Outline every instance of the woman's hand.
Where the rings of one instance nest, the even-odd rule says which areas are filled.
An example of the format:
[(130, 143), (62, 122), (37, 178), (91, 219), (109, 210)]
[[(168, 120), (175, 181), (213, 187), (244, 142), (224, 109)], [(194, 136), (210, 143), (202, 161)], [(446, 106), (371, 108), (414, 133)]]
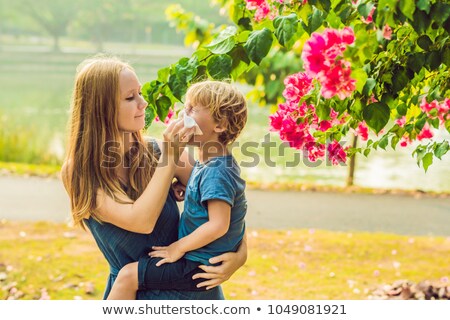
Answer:
[(163, 133), (163, 142), (162, 155), (168, 158), (169, 163), (177, 164), (182, 153), (187, 143), (196, 130), (193, 128), (184, 128), (184, 124), (182, 120), (178, 119), (170, 123), (169, 125)]
[(211, 289), (221, 284), (229, 279), (245, 262), (240, 259), (240, 253), (229, 252), (209, 259), (210, 264), (222, 263), (218, 266), (207, 266), (203, 265), (199, 266), (205, 273), (199, 273), (194, 275), (193, 279), (203, 278), (207, 280), (200, 283), (196, 287), (206, 287), (207, 290)]
[(186, 187), (185, 185), (178, 181), (174, 181), (176, 182), (172, 183), (172, 190), (174, 191), (175, 199), (179, 202), (184, 201), (185, 197)]

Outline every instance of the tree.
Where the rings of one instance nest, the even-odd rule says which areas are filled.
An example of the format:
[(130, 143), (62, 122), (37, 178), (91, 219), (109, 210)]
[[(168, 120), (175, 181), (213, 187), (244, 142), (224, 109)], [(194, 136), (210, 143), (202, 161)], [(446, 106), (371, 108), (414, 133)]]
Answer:
[(30, 0), (18, 0), (14, 4), (19, 11), (24, 14), (29, 16), (33, 20), (49, 34), (54, 40), (54, 51), (60, 51), (60, 46), (59, 42), (60, 38), (66, 34), (67, 28), (68, 26), (75, 17), (80, 7), (78, 1), (50, 0), (38, 0), (34, 1)]
[[(163, 120), (173, 103), (182, 100), (190, 83), (203, 76), (215, 79), (230, 78), (252, 84), (256, 89), (251, 95), (262, 103), (278, 105), (278, 109), (270, 118), (272, 130), (280, 133), (280, 138), (294, 148), (304, 150), (312, 162), (326, 158), (334, 164), (346, 162), (348, 158), (359, 152), (367, 157), (372, 149), (405, 146), (416, 140), (421, 142), (413, 153), (426, 172), (435, 157), (441, 159), (449, 149), (448, 141), (433, 141), (433, 128), (450, 131), (450, 36), (450, 4), (440, 0), (381, 0), (377, 1), (365, 0), (354, 1), (346, 0), (220, 0), (221, 4), (230, 15), (235, 25), (203, 28), (195, 23), (196, 19), (184, 14), (175, 17), (177, 24), (188, 31), (201, 30), (193, 40), (196, 50), (191, 57), (182, 58), (176, 63), (159, 71), (157, 79), (143, 85), (143, 93), (149, 103), (148, 120), (152, 121), (157, 114)], [(340, 143), (351, 132), (366, 144), (358, 148), (356, 141), (344, 148)], [(369, 140), (369, 130), (376, 138)]]

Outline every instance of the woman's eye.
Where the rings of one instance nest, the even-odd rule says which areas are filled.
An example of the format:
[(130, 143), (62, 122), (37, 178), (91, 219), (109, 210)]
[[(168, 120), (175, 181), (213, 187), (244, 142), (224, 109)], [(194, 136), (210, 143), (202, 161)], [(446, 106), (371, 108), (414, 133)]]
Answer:
[(132, 101), (134, 98), (134, 96), (130, 96), (132, 97), (127, 97), (126, 100), (128, 101)]

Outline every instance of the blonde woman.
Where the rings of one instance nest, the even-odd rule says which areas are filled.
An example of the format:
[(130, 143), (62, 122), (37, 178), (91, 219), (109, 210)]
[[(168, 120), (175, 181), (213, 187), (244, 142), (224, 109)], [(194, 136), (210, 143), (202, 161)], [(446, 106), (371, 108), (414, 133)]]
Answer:
[[(167, 246), (177, 240), (179, 217), (175, 194), (170, 187), (174, 176), (185, 186), (192, 171), (192, 162), (182, 150), (193, 133), (193, 129), (183, 128), (183, 121), (175, 121), (165, 130), (163, 142), (144, 138), (141, 132), (145, 124), (145, 109), (147, 105), (140, 92), (140, 84), (133, 69), (127, 64), (114, 57), (97, 57), (84, 61), (78, 68), (73, 92), (66, 159), (62, 169), (62, 179), (70, 199), (73, 220), (76, 225), (89, 228), (110, 267), (110, 272), (104, 298), (108, 295), (120, 269), (128, 263), (137, 261), (146, 256), (153, 246)], [(238, 251), (226, 253), (210, 259), (210, 263), (218, 266), (199, 266), (204, 271), (193, 276), (206, 279), (199, 285), (212, 288), (206, 291), (152, 290), (139, 290), (136, 299), (224, 299), (220, 285), (245, 263), (247, 252), (245, 238)]]

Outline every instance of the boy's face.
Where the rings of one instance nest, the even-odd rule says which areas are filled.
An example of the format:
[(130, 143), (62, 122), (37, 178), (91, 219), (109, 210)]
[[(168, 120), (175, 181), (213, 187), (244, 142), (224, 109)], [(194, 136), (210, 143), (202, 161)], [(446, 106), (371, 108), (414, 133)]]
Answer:
[(185, 106), (185, 113), (194, 119), (200, 128), (203, 133), (202, 135), (194, 135), (191, 139), (188, 144), (193, 145), (201, 145), (207, 143), (211, 143), (218, 142), (218, 138), (219, 134), (223, 131), (219, 125), (213, 118), (211, 114), (209, 108), (192, 104), (187, 96)]

